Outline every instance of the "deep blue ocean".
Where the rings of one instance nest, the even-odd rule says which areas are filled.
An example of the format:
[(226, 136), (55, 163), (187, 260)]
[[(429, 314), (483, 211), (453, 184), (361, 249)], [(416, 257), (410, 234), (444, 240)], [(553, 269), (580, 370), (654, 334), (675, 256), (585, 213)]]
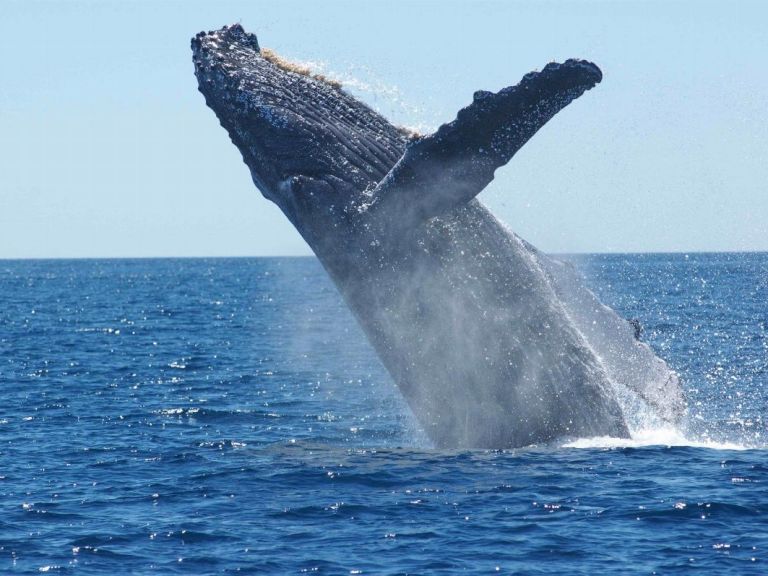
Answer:
[(316, 259), (0, 260), (0, 573), (148, 574), (458, 574), (768, 574), (768, 254), (593, 255), (574, 259), (602, 300), (643, 325), (643, 337), (681, 376), (691, 408), (684, 429), (652, 431), (632, 440), (586, 439), (510, 451), (439, 451), (432, 448)]

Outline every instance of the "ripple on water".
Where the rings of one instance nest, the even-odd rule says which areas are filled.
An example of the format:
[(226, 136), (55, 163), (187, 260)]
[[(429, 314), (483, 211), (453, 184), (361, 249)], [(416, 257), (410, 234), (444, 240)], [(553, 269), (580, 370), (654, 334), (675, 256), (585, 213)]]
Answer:
[(0, 423), (0, 573), (287, 573), (523, 573), (527, 574), (664, 573), (764, 574), (768, 543), (768, 451), (762, 449), (768, 410), (764, 325), (754, 319), (766, 317), (768, 257), (761, 255), (636, 256), (594, 256), (586, 261), (602, 299), (645, 325), (644, 335), (683, 376), (692, 410), (683, 432), (666, 429), (637, 431), (632, 439), (581, 439), (510, 451), (445, 451), (430, 449), (391, 382), (317, 262), (312, 259), (279, 259), (8, 262), (0, 275), (0, 381), (4, 387)]

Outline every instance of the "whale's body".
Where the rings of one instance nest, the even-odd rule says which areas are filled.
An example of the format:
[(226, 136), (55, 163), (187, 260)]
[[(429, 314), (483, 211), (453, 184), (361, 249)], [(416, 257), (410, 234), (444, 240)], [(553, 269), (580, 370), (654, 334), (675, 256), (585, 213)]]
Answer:
[(257, 187), (280, 207), (310, 245), (340, 291), (430, 438), (439, 447), (505, 448), (544, 442), (563, 436), (625, 436), (630, 432), (618, 399), (627, 394), (653, 408), (663, 420), (677, 420), (685, 406), (675, 374), (648, 347), (634, 338), (631, 325), (595, 299), (572, 269), (544, 255), (505, 228), (474, 196), (493, 178), (493, 170), (504, 163), (558, 110), (602, 79), (598, 67), (580, 60), (548, 65), (542, 72), (527, 75), (519, 85), (494, 94), (480, 91), (456, 119), (428, 137), (413, 138), (335, 86), (289, 66), (260, 50), (256, 38), (237, 25), (198, 35), (191, 41), (200, 90), (241, 152)]

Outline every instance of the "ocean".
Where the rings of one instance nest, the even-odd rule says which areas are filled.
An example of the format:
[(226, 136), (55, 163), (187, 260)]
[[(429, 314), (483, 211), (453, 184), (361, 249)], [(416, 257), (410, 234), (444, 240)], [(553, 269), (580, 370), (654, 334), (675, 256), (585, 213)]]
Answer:
[(642, 325), (642, 338), (680, 374), (690, 408), (681, 429), (644, 430), (631, 439), (576, 439), (506, 451), (434, 450), (315, 258), (60, 260), (0, 261), (0, 573), (145, 574), (632, 574), (768, 574), (768, 253), (605, 255), (571, 257), (603, 301)]

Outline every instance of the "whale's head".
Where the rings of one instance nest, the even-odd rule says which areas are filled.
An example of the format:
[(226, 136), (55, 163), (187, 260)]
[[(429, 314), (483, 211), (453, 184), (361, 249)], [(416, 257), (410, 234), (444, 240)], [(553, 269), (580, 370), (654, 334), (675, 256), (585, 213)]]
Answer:
[(370, 109), (342, 91), (338, 84), (328, 81), (261, 49), (255, 36), (237, 24), (211, 32), (201, 32), (192, 39), (193, 60), (200, 90), (239, 150), (250, 169), (254, 183), (267, 198), (275, 202), (298, 227), (308, 211), (335, 209), (340, 212), (357, 196), (377, 183), (397, 161), (405, 147), (407, 136)]

